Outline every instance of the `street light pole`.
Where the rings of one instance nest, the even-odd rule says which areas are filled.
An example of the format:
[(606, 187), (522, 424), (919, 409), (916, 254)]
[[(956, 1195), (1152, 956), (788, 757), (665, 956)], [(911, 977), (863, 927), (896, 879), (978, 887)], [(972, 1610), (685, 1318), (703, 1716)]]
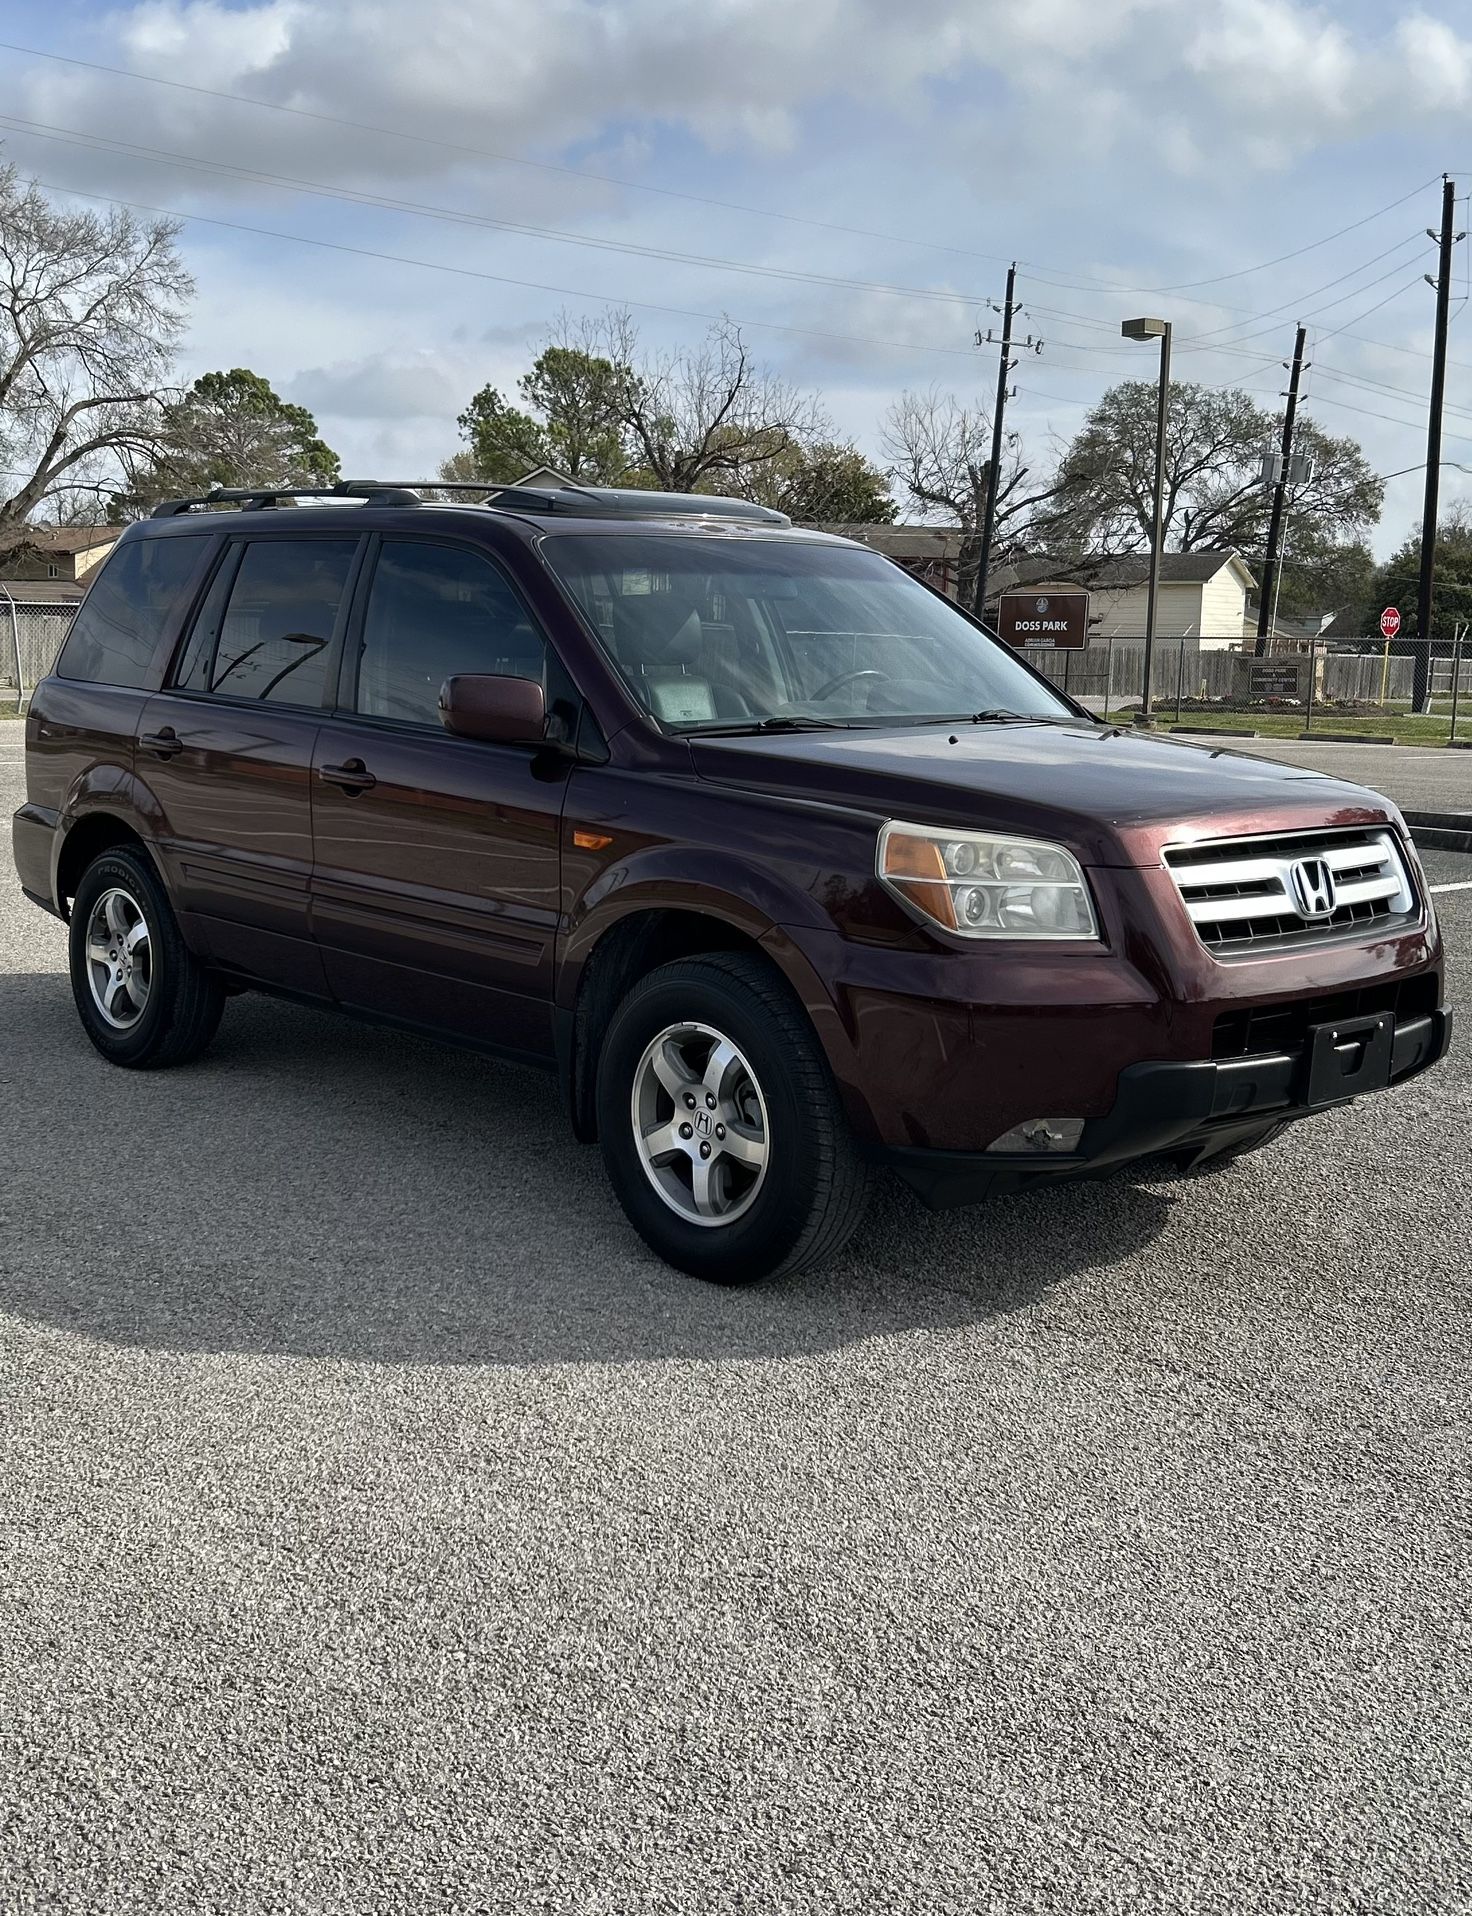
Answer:
[(1166, 428), (1169, 402), (1170, 360), (1172, 330), (1170, 322), (1157, 318), (1145, 317), (1122, 322), (1122, 336), (1135, 340), (1160, 339), (1160, 364), (1156, 435), (1153, 519), (1146, 621), (1143, 700), (1135, 722), (1146, 728), (1154, 725), (1151, 684), (1157, 617), (1160, 563), (1163, 539)]

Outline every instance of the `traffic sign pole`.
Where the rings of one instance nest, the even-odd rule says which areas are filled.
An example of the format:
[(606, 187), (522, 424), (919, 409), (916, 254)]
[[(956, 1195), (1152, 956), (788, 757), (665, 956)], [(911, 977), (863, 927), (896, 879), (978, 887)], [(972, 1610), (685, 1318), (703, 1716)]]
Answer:
[(1380, 703), (1383, 708), (1387, 701), (1389, 660), (1391, 640), (1398, 634), (1401, 624), (1401, 616), (1397, 607), (1386, 607), (1380, 616), (1379, 625), (1384, 641), (1382, 663), (1382, 676), (1380, 696)]

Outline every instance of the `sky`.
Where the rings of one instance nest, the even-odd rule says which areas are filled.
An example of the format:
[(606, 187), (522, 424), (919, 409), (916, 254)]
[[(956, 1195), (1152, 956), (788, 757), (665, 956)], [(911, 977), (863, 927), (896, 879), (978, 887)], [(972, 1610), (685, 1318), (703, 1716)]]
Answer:
[[(247, 364), (312, 412), (350, 474), (416, 478), (459, 447), (455, 416), (486, 381), (510, 390), (554, 318), (628, 304), (650, 349), (695, 345), (715, 317), (730, 315), (763, 361), (820, 395), (840, 432), (878, 456), (883, 414), (900, 391), (933, 388), (990, 406), (996, 351), (978, 346), (1015, 258), (1027, 334), (1008, 417), (1043, 470), (1109, 384), (1155, 374), (1151, 349), (1121, 340), (1120, 319), (1151, 312), (1174, 322), (1177, 378), (1244, 387), (1275, 408), (1300, 318), (1311, 328), (1303, 407), (1327, 432), (1353, 433), (1389, 484), (1377, 551), (1396, 546), (1419, 519), (1434, 303), (1431, 286), (1443, 172), (1456, 179), (1462, 228), (1472, 179), (1472, 0), (1344, 0), (1331, 8), (1271, 0), (528, 0), (158, 0), (107, 8), (72, 0), (0, 0), (0, 156), (79, 205), (118, 201), (177, 214), (196, 290), (180, 375)], [(1472, 240), (1456, 247), (1442, 498), (1472, 500)]]

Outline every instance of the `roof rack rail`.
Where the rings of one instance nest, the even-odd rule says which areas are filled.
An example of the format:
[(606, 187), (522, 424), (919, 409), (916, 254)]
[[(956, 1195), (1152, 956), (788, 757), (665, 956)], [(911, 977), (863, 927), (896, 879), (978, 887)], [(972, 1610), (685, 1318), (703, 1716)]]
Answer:
[(510, 485), (492, 489), (486, 503), (514, 510), (567, 513), (585, 517), (602, 516), (637, 518), (693, 517), (789, 527), (791, 517), (775, 509), (731, 496), (667, 492), (631, 487), (584, 487), (572, 485), (542, 489)]
[(584, 517), (649, 518), (692, 518), (789, 527), (790, 516), (771, 508), (729, 496), (665, 492), (631, 487), (584, 487), (570, 483), (548, 488), (481, 482), (427, 480), (395, 481), (369, 480), (341, 480), (331, 485), (228, 488), (217, 486), (205, 493), (163, 501), (151, 513), (156, 518), (178, 517), (200, 507), (235, 506), (248, 511), (295, 505), (298, 500), (354, 499), (375, 506), (418, 507), (425, 493), (470, 494), (499, 509), (538, 515), (561, 514)]
[(421, 501), (418, 493), (402, 485), (374, 480), (343, 480), (330, 485), (298, 485), (233, 488), (214, 486), (208, 492), (163, 501), (152, 510), (151, 517), (164, 518), (183, 515), (196, 508), (225, 505), (237, 506), (246, 511), (293, 505), (299, 499), (359, 498), (366, 504), (418, 507)]

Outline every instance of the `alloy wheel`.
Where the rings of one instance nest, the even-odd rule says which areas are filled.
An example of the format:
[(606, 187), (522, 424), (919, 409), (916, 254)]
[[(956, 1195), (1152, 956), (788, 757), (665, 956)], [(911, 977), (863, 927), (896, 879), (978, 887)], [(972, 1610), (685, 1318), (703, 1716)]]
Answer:
[(87, 977), (93, 1004), (106, 1025), (119, 1032), (131, 1030), (143, 1015), (149, 999), (153, 973), (151, 937), (143, 911), (133, 895), (120, 887), (111, 887), (98, 897), (87, 922), (85, 949)]
[(668, 1206), (690, 1224), (709, 1227), (731, 1224), (750, 1208), (762, 1186), (768, 1168), (770, 1144), (766, 1104), (756, 1075), (736, 1044), (711, 1025), (689, 1022), (668, 1026), (649, 1041), (633, 1077), (631, 1119), (640, 1162), (653, 1187)]

